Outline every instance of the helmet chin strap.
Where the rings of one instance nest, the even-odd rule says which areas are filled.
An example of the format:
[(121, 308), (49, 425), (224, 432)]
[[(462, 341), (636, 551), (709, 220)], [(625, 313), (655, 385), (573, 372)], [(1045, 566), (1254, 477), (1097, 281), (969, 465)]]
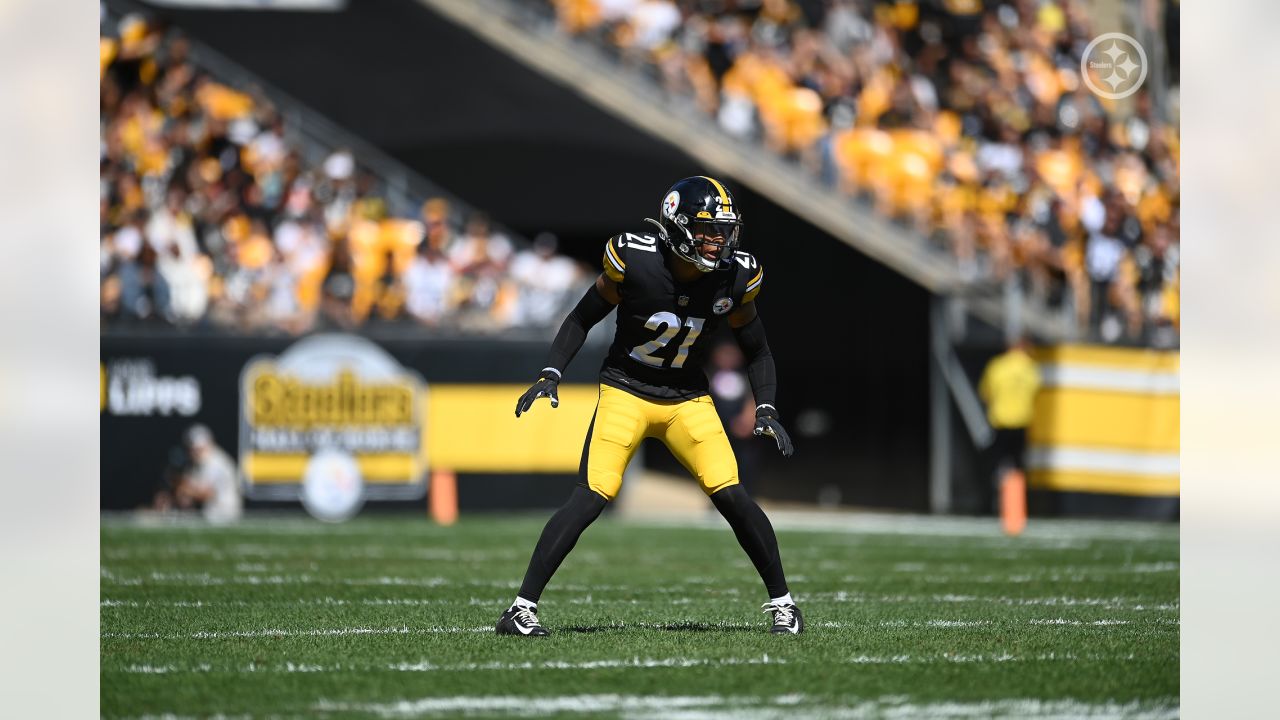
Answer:
[(663, 225), (657, 220), (650, 218), (644, 218), (644, 221), (653, 224), (656, 228), (661, 238), (665, 241), (669, 241), (668, 233)]

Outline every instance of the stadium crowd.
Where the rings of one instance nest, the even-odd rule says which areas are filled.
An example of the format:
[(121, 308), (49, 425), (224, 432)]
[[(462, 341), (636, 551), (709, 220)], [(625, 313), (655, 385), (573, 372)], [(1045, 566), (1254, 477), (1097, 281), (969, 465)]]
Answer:
[(1072, 0), (526, 0), (552, 9), (562, 31), (591, 40), (660, 83), (669, 94), (690, 99), (728, 134), (758, 141), (819, 173), (827, 184), (859, 198), (953, 251), (963, 276), (974, 281), (1002, 281), (1016, 273), (1036, 297), (1057, 308), (1067, 299), (1080, 324), (1105, 340), (1175, 343), (1179, 316), (1179, 138), (1175, 112), (1158, 112), (1146, 87), (1122, 103), (1094, 96), (1080, 80), (1080, 57), (1093, 35), (1084, 3)]
[(310, 330), (404, 323), (484, 332), (519, 326), (551, 326), (588, 278), (582, 266), (556, 252), (555, 236), (543, 233), (524, 249), (493, 227), (482, 214), (466, 212), (441, 198), (426, 198), (417, 217), (394, 217), (377, 178), (362, 168), (349, 150), (335, 149), (314, 166), (307, 164), (281, 113), (257, 93), (220, 82), (192, 63), (187, 40), (136, 14), (115, 21), (104, 17), (100, 35), (100, 304), (103, 327), (154, 324), (248, 332), (298, 334)]

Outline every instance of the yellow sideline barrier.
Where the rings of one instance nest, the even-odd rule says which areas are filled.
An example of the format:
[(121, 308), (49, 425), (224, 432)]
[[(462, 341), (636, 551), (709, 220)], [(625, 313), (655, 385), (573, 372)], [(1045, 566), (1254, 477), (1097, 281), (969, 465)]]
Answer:
[(1144, 496), (1175, 496), (1179, 494), (1179, 355), (1173, 352), (1067, 345), (1042, 349), (1036, 354), (1045, 383), (1037, 399), (1028, 439), (1029, 486), (1033, 488), (1067, 491)]
[(537, 400), (532, 409), (517, 420), (514, 414), (516, 402), (529, 385), (458, 385), (432, 384), (427, 395), (427, 407), (424, 442), (432, 468), (445, 468), (460, 472), (525, 472), (576, 473), (579, 467), (582, 444), (597, 403), (599, 391), (597, 385), (561, 385), (559, 389), (560, 406), (554, 409), (545, 398)]
[[(246, 476), (254, 478), (254, 484), (297, 484), (304, 475), (309, 456), (305, 454), (272, 454), (250, 453), (245, 458), (243, 469)], [(405, 484), (405, 477), (413, 477), (416, 457), (409, 453), (366, 455), (356, 454), (355, 459), (364, 482), (374, 484)]]
[[(515, 403), (528, 385), (433, 384), (426, 395), (423, 445), (431, 469), (459, 472), (524, 472), (577, 473), (580, 461), (581, 447), (598, 400), (598, 385), (562, 385), (559, 389), (560, 407), (553, 409), (547, 399), (539, 399), (529, 413), (518, 419), (514, 416)], [(243, 471), (258, 484), (296, 484), (303, 475), (309, 458), (306, 454), (275, 454), (249, 453), (245, 458)], [(412, 452), (354, 456), (365, 483), (403, 484), (406, 477), (414, 477), (417, 459)]]

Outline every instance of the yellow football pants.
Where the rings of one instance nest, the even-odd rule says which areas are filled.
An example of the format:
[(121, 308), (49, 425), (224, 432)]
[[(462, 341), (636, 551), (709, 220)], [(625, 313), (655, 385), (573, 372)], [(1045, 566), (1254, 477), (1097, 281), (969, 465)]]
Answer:
[(698, 481), (708, 495), (739, 482), (736, 460), (710, 395), (682, 401), (656, 401), (644, 399), (610, 386), (601, 385), (598, 406), (585, 443), (581, 472), (588, 487), (610, 501), (616, 497), (621, 486), (623, 473), (644, 438), (653, 437), (661, 440)]

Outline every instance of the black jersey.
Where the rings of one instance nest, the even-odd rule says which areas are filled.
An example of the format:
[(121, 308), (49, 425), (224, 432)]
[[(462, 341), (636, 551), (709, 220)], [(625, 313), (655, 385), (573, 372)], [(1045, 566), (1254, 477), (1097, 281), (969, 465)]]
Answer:
[(762, 285), (763, 270), (751, 254), (737, 251), (730, 269), (710, 271), (687, 283), (676, 280), (666, 264), (670, 251), (657, 236), (646, 233), (623, 233), (608, 240), (603, 259), (604, 273), (618, 284), (622, 302), (618, 305), (615, 337), (601, 371), (601, 382), (645, 398), (664, 400), (685, 400), (708, 393), (708, 382), (702, 366), (716, 330), (728, 313), (755, 299)]

